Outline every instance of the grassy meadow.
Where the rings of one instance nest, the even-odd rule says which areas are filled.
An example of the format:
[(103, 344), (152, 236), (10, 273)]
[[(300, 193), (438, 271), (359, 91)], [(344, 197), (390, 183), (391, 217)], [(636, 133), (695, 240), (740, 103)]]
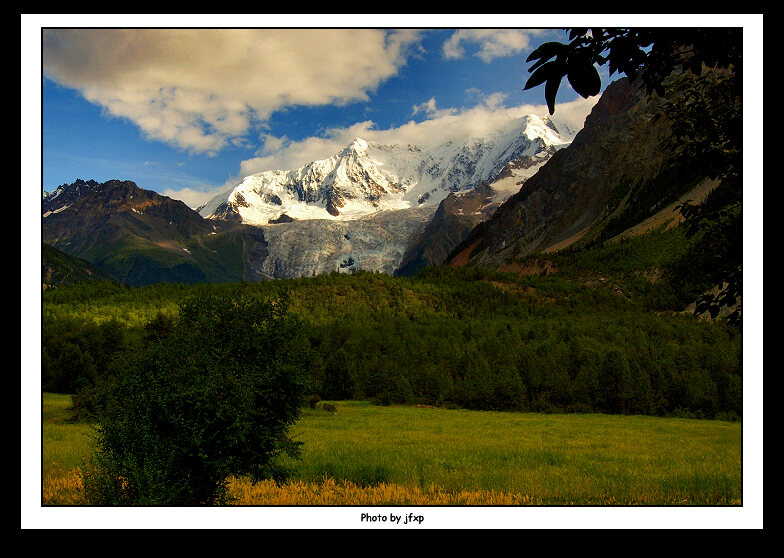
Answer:
[[(279, 486), (270, 481), (253, 485), (245, 479), (232, 479), (231, 493), (238, 505), (615, 505), (741, 505), (741, 422), (595, 414), (556, 414), (479, 411), (411, 406), (377, 406), (358, 401), (337, 401), (334, 412), (318, 408), (306, 409), (291, 433), (304, 444), (301, 459), (285, 462), (294, 472), (288, 482)], [(45, 393), (43, 397), (42, 505), (82, 505), (81, 471), (91, 452), (90, 426), (71, 419), (70, 396)]]

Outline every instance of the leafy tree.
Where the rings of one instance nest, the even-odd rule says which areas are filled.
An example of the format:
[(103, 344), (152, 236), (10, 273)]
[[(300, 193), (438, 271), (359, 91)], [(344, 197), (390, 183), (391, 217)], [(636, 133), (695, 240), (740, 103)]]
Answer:
[(632, 396), (631, 381), (631, 371), (628, 361), (623, 353), (617, 350), (611, 350), (606, 356), (601, 366), (598, 379), (600, 391), (600, 407), (605, 411), (611, 413), (623, 413), (627, 412), (628, 403)]
[(351, 398), (354, 392), (354, 382), (349, 370), (349, 365), (350, 359), (342, 347), (334, 353), (325, 357), (324, 376), (321, 385), (322, 394), (325, 399), (338, 400)]
[(55, 320), (45, 320), (42, 326), (42, 386), (44, 390), (71, 394), (92, 383), (99, 377), (108, 373), (115, 357), (125, 349), (125, 336), (122, 326), (114, 319), (98, 324), (90, 320), (75, 318), (66, 318)]
[(300, 445), (289, 437), (288, 429), (298, 417), (307, 389), (308, 347), (302, 346), (302, 324), (287, 313), (287, 297), (269, 301), (254, 296), (224, 292), (199, 294), (181, 303), (179, 318), (170, 323), (158, 315), (147, 329), (150, 334), (137, 359), (127, 369), (97, 386), (97, 459), (86, 475), (85, 490), (91, 502), (99, 504), (143, 505), (193, 505), (225, 503), (229, 476), (248, 476), (255, 481), (267, 478), (281, 479), (286, 473), (276, 465), (276, 457), (283, 454), (296, 457)]
[[(720, 287), (719, 292), (702, 295), (697, 302), (695, 313), (709, 312), (714, 318), (722, 307), (736, 306), (729, 319), (740, 322), (741, 266), (740, 246), (742, 182), (741, 169), (741, 137), (742, 27), (732, 28), (654, 28), (631, 29), (577, 28), (569, 30), (569, 43), (551, 42), (542, 44), (529, 55), (527, 62), (536, 61), (529, 69), (532, 74), (525, 84), (524, 91), (545, 83), (545, 97), (550, 113), (554, 113), (556, 94), (565, 76), (576, 92), (585, 98), (598, 94), (601, 88), (601, 80), (596, 66), (609, 65), (610, 74), (625, 74), (630, 80), (641, 79), (649, 96), (658, 95), (662, 110), (673, 130), (672, 148), (676, 157), (707, 177), (718, 181), (717, 192), (709, 202), (696, 205), (687, 202), (678, 207), (686, 222), (687, 235), (697, 240), (695, 260), (699, 262), (699, 255), (713, 254), (713, 265), (705, 268)], [(675, 93), (665, 99), (665, 88)]]
[(665, 81), (677, 69), (689, 71), (696, 75), (702, 75), (703, 66), (725, 68), (731, 67), (739, 77), (741, 70), (741, 28), (665, 28), (631, 29), (575, 28), (569, 30), (569, 43), (549, 42), (542, 44), (529, 55), (527, 62), (536, 61), (528, 70), (533, 73), (526, 83), (524, 91), (545, 83), (545, 96), (550, 113), (554, 113), (556, 95), (563, 77), (567, 79), (576, 92), (585, 98), (598, 94), (601, 88), (601, 81), (596, 65), (608, 64), (611, 77), (616, 72), (624, 74), (631, 80), (641, 77), (649, 94), (653, 92), (664, 97)]

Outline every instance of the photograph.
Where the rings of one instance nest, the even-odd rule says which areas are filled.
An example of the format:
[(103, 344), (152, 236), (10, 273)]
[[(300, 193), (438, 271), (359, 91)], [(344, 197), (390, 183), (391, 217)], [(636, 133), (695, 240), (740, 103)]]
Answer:
[(353, 15), (21, 14), (22, 270), (22, 529), (563, 529), (762, 529), (762, 14), (429, 14)]

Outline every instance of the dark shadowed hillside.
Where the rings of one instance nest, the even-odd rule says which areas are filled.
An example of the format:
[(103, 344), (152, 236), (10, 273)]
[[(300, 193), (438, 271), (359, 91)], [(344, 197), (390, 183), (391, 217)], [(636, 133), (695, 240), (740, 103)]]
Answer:
[(42, 283), (44, 289), (55, 286), (85, 281), (114, 281), (113, 277), (102, 269), (82, 259), (71, 256), (42, 242)]
[(159, 282), (180, 282), (184, 283), (237, 281), (261, 278), (252, 264), (265, 249), (266, 245), (260, 229), (231, 223), (208, 221), (182, 202), (140, 188), (130, 181), (113, 180), (103, 183), (79, 181), (62, 186), (44, 198), (42, 206), (42, 235), (45, 242), (68, 254), (84, 259), (100, 267), (120, 281), (133, 285), (141, 285)]
[(582, 97), (598, 95), (602, 81), (595, 66), (609, 64), (610, 75), (617, 71), (627, 77), (610, 84), (570, 146), (555, 155), (516, 195), (499, 208), (491, 220), (482, 223), (451, 253), (448, 263), (453, 266), (474, 265), (500, 269), (531, 254), (598, 245), (650, 229), (664, 212), (683, 219), (685, 235), (693, 244), (679, 265), (680, 278), (707, 287), (696, 301), (696, 311), (716, 317), (722, 308), (733, 308), (731, 320), (740, 321), (742, 263), (741, 250), (742, 206), (742, 80), (743, 74), (741, 28), (684, 29), (571, 29), (568, 43), (546, 42), (528, 56), (534, 61), (525, 89), (542, 85), (551, 114), (555, 109), (555, 96), (564, 76)]
[(441, 203), (425, 229), (414, 240), (408, 248), (401, 261), (395, 275), (404, 276), (414, 275), (424, 267), (442, 264), (448, 256), (451, 250), (461, 242), (477, 224), (489, 218), (500, 204), (494, 202), (495, 192), (485, 181), (473, 190), (461, 193), (451, 193)]

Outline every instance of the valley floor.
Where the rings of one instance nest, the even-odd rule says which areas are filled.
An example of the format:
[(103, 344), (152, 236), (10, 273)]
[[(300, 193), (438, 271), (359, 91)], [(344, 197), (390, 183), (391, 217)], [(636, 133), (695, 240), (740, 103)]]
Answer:
[[(339, 401), (335, 413), (319, 407), (306, 410), (292, 432), (304, 445), (301, 459), (288, 463), (294, 475), (282, 486), (269, 481), (253, 485), (245, 479), (232, 479), (230, 492), (238, 506), (369, 506), (386, 505), (463, 506), (578, 505), (582, 506), (675, 505), (741, 506), (742, 502), (741, 447), (741, 422), (592, 414), (551, 414), (474, 411), (402, 406), (374, 406), (364, 401)], [(69, 396), (44, 394), (42, 505), (76, 506), (85, 504), (81, 489), (81, 469), (91, 450), (88, 425), (67, 421)]]

